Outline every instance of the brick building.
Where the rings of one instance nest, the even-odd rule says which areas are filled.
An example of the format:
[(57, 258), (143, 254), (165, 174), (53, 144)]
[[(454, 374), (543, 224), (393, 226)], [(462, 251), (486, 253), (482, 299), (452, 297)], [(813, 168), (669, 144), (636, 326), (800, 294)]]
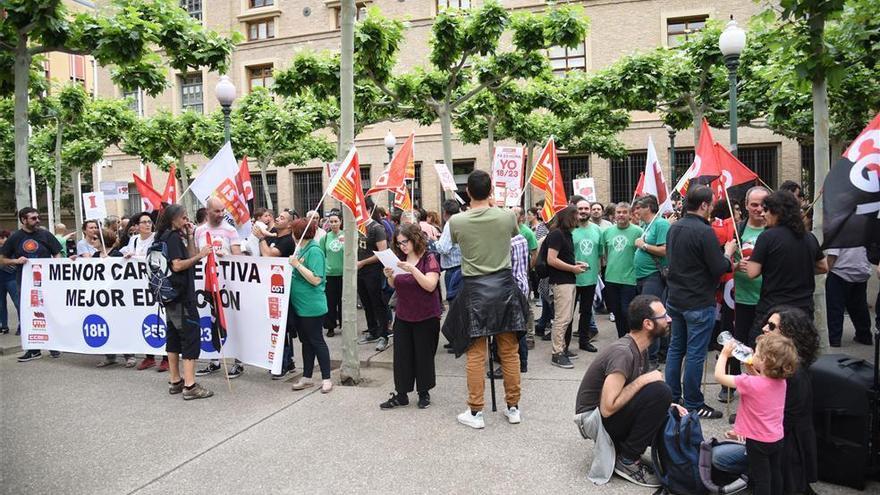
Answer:
[[(254, 87), (272, 85), (272, 69), (284, 69), (293, 55), (301, 50), (339, 50), (339, 0), (181, 0), (181, 5), (209, 28), (222, 33), (240, 31), (246, 39), (235, 48), (229, 73), (240, 97)], [(743, 23), (761, 7), (748, 0), (723, 1), (719, 0), (587, 0), (570, 2), (582, 5), (591, 22), (589, 32), (582, 48), (550, 50), (551, 63), (558, 70), (600, 70), (628, 53), (675, 43), (701, 28), (707, 18), (724, 19), (732, 14)], [(647, 139), (651, 135), (669, 178), (669, 135), (656, 115), (635, 113), (631, 127), (620, 136), (630, 153), (624, 160), (607, 160), (594, 155), (571, 155), (561, 152), (560, 161), (567, 189), (572, 177), (594, 176), (601, 201), (629, 200), (644, 164)], [(416, 179), (414, 201), (428, 209), (438, 209), (441, 192), (432, 164), (443, 159), (439, 124), (421, 128), (407, 121), (368, 126), (356, 137), (365, 189), (381, 172), (389, 156), (382, 140), (390, 128), (400, 144), (413, 128), (416, 134)], [(798, 143), (764, 130), (745, 128), (739, 129), (739, 154), (743, 162), (755, 168), (766, 182), (773, 186), (786, 179), (801, 180), (801, 169), (811, 161), (811, 149), (802, 150)], [(483, 0), (376, 0), (357, 2), (358, 7), (378, 7), (385, 15), (408, 21), (404, 44), (399, 56), (399, 67), (404, 70), (426, 63), (431, 26), (438, 10), (449, 6), (467, 8), (480, 5)], [(207, 112), (220, 108), (213, 93), (220, 74), (205, 71), (170, 75), (171, 86), (156, 99), (133, 92), (133, 106), (146, 117), (161, 109), (180, 112), (187, 108)], [(271, 168), (266, 185), (253, 173), (259, 193), (267, 186), (277, 208), (293, 208), (301, 212), (316, 205), (329, 179), (318, 162), (307, 166), (282, 169)], [(466, 145), (455, 141), (452, 169), (459, 182), (473, 169), (489, 169), (490, 163), (488, 144)], [(102, 174), (103, 180), (131, 180), (131, 174), (139, 169), (138, 161), (115, 151), (107, 154)], [(676, 134), (676, 177), (693, 161), (693, 132), (687, 131)], [(541, 11), (548, 6), (541, 0), (502, 0), (502, 4), (511, 10)], [(106, 97), (128, 96), (113, 86), (107, 70), (99, 70), (98, 93)], [(121, 201), (108, 205), (111, 212), (128, 213), (138, 208), (139, 200), (134, 193), (128, 203)], [(714, 130), (717, 141), (727, 145), (728, 131)], [(201, 166), (208, 159), (194, 155), (189, 163)], [(162, 173), (153, 175), (156, 182), (163, 183)]]

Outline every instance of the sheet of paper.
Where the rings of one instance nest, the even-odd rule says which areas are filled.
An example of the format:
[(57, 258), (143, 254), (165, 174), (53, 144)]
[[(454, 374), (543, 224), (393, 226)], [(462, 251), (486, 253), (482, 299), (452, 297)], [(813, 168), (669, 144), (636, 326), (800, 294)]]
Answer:
[(381, 251), (374, 251), (374, 253), (378, 258), (383, 265), (387, 268), (392, 268), (395, 276), (407, 273), (396, 265), (400, 260), (394, 253), (391, 249), (386, 249)]

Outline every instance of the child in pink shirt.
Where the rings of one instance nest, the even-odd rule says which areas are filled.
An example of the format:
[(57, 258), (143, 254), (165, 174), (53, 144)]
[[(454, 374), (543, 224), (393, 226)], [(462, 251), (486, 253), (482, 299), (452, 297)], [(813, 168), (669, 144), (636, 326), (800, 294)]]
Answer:
[(789, 338), (777, 333), (769, 333), (758, 337), (750, 373), (733, 376), (725, 373), (727, 361), (738, 343), (731, 341), (726, 344), (716, 364), (715, 376), (720, 385), (738, 389), (741, 399), (734, 427), (735, 433), (745, 438), (750, 477), (755, 495), (774, 495), (783, 493), (783, 483), (781, 457), (784, 437), (783, 422), (786, 391), (786, 379), (795, 373), (798, 361), (796, 348)]

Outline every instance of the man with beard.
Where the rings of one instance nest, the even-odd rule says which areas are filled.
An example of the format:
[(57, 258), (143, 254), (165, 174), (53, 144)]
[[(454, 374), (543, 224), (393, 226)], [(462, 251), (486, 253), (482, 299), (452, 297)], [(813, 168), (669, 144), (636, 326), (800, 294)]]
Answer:
[[(614, 472), (630, 482), (646, 487), (660, 487), (659, 482), (651, 467), (640, 458), (667, 420), (666, 412), (672, 403), (672, 394), (659, 371), (647, 371), (648, 349), (655, 340), (667, 334), (671, 320), (658, 297), (651, 295), (639, 295), (634, 298), (628, 308), (629, 333), (618, 339), (600, 352), (585, 374), (577, 394), (575, 422), (584, 437), (597, 439), (597, 451), (593, 457), (610, 468), (611, 459), (600, 459), (611, 452), (599, 438), (606, 432), (615, 449)], [(680, 406), (680, 415), (688, 414)], [(606, 476), (610, 478), (610, 469), (605, 469)], [(595, 471), (595, 463), (591, 471), (591, 480)]]
[[(602, 231), (599, 226), (590, 221), (591, 215), (591, 204), (585, 199), (576, 203), (579, 223), (578, 227), (573, 230), (572, 235), (576, 262), (585, 262), (589, 268), (584, 272), (576, 275), (576, 293), (579, 306), (578, 331), (578, 344), (580, 349), (589, 352), (597, 352), (596, 347), (590, 342), (598, 333), (598, 329), (594, 332), (590, 325), (593, 314), (593, 302), (601, 266), (600, 260)], [(566, 335), (566, 340), (571, 339), (571, 325)]]

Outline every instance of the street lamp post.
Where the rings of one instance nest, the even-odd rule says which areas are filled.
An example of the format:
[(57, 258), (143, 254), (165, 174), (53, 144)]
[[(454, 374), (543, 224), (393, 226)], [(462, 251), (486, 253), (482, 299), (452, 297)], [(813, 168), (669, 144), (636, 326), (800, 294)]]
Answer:
[(664, 125), (669, 137), (670, 147), (670, 161), (671, 183), (676, 185), (676, 160), (675, 143), (676, 131), (673, 127), (669, 125)]
[(225, 142), (230, 142), (230, 119), (231, 107), (235, 99), (236, 93), (236, 89), (230, 79), (227, 75), (222, 75), (215, 88), (215, 93), (222, 110), (224, 117), (224, 130)]
[[(394, 149), (396, 145), (396, 138), (389, 128), (388, 132), (384, 138), (384, 145), (386, 148), (388, 155), (388, 163), (390, 163), (393, 157)], [(394, 193), (388, 192), (388, 199), (389, 211), (393, 205), (393, 197)]]
[(736, 90), (737, 78), (736, 72), (739, 65), (739, 59), (746, 42), (746, 32), (738, 26), (731, 15), (731, 19), (722, 33), (719, 39), (719, 47), (724, 57), (724, 61), (729, 71), (729, 96), (730, 118), (730, 141), (731, 153), (737, 157), (737, 129), (738, 125), (737, 114), (737, 94)]

